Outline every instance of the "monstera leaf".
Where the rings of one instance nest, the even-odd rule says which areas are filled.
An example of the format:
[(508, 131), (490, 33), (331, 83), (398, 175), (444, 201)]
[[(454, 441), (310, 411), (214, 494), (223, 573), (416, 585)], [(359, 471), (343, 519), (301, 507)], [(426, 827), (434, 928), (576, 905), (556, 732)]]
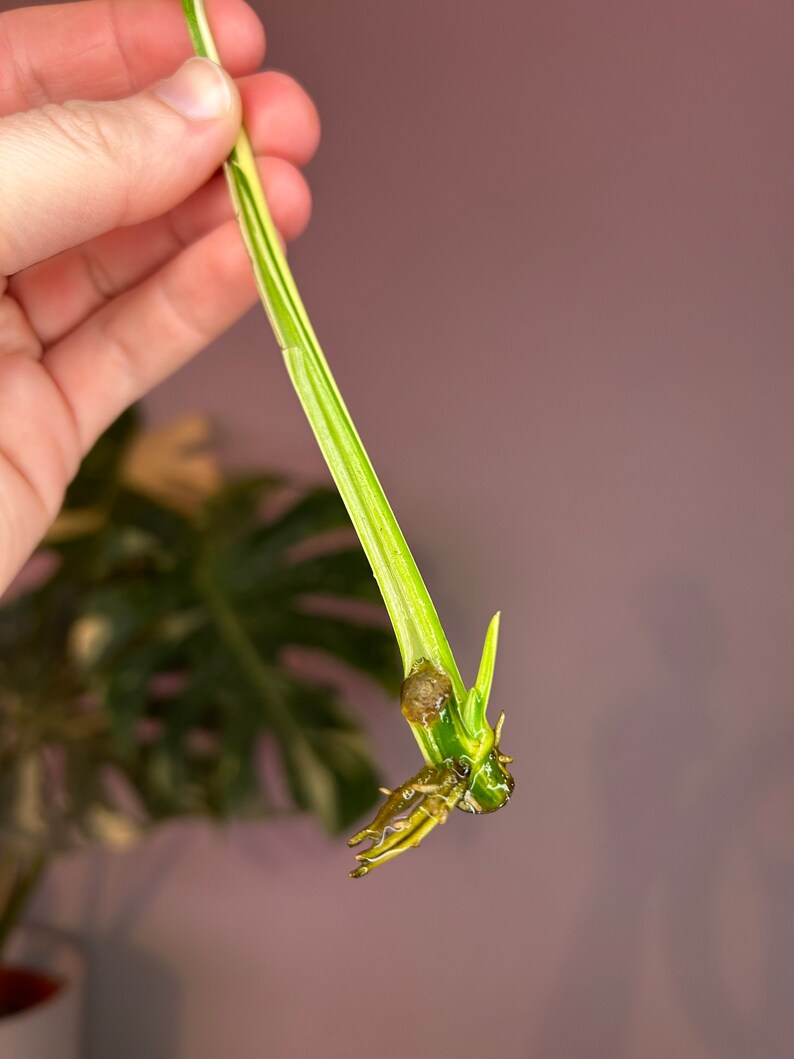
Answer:
[[(343, 612), (345, 603), (377, 605), (376, 588), (362, 553), (356, 546), (324, 550), (318, 533), (345, 527), (347, 516), (335, 492), (321, 490), (296, 498), (276, 516), (263, 520), (260, 510), (282, 509), (286, 488), (270, 479), (251, 479), (223, 488), (196, 518), (174, 517), (156, 526), (143, 496), (118, 498), (124, 519), (117, 525), (114, 512), (94, 556), (103, 573), (81, 598), (72, 644), (74, 656), (89, 686), (102, 697), (125, 768), (150, 813), (157, 815), (199, 810), (225, 815), (256, 810), (263, 798), (257, 774), (261, 736), (268, 735), (277, 744), (294, 805), (315, 811), (330, 831), (342, 830), (370, 803), (375, 777), (363, 735), (333, 690), (309, 681), (291, 662), (292, 648), (309, 648), (334, 657), (394, 690), (399, 672), (392, 639), (385, 628)], [(323, 599), (337, 604), (333, 615), (319, 605)], [(322, 550), (301, 557), (311, 543)], [(157, 733), (142, 743), (141, 732)]]
[[(392, 692), (400, 682), (399, 661), (373, 578), (337, 493), (329, 489), (301, 490), (277, 477), (262, 474), (224, 481), (206, 446), (206, 432), (194, 417), (156, 434), (140, 432), (134, 412), (127, 414), (103, 437), (86, 460), (47, 542), (55, 571), (0, 611), (0, 758), (3, 805), (18, 808), (0, 821), (5, 836), (24, 832), (19, 812), (24, 762), (38, 761), (38, 779), (26, 780), (47, 820), (49, 842), (67, 843), (77, 833), (108, 840), (125, 837), (131, 828), (180, 814), (201, 813), (220, 818), (293, 810), (312, 811), (331, 834), (343, 830), (371, 806), (379, 784), (363, 729), (330, 683), (308, 676), (307, 651), (357, 670)], [(52, 772), (56, 760), (58, 797), (46, 793), (44, 777)]]

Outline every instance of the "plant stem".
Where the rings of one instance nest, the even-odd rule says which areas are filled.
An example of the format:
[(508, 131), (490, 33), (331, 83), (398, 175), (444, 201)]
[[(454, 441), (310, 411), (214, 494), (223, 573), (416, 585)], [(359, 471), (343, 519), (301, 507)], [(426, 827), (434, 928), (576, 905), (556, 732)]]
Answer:
[[(419, 659), (426, 658), (450, 676), (458, 702), (465, 701), (466, 689), (428, 591), (344, 403), (312, 327), (284, 255), (260, 183), (254, 155), (247, 134), (242, 130), (224, 169), (265, 308), (295, 388), (372, 567), (393, 624), (407, 674)], [(220, 63), (201, 0), (183, 0), (183, 8), (197, 53)]]
[[(402, 655), (405, 677), (412, 679), (430, 667), (446, 690), (428, 713), (402, 708), (429, 769), (391, 793), (373, 825), (354, 837), (353, 843), (369, 838), (374, 846), (357, 856), (362, 865), (353, 873), (357, 877), (419, 842), (429, 829), (444, 821), (456, 804), (474, 813), (492, 812), (508, 802), (514, 781), (504, 766), (512, 759), (501, 753), (495, 733), (485, 720), (497, 642), (498, 616), (490, 623), (476, 685), (468, 693), (434, 606), (330, 370), (293, 280), (265, 199), (250, 142), (243, 128), (224, 168), (232, 199), (263, 303), (295, 389), (369, 561), (388, 610)], [(201, 0), (181, 0), (196, 53), (220, 62)]]
[(11, 933), (18, 923), (35, 888), (42, 875), (48, 861), (47, 855), (43, 851), (35, 856), (26, 864), (22, 855), (12, 859), (6, 852), (5, 858), (5, 868), (12, 876), (12, 880), (5, 903), (0, 913), (0, 959)]

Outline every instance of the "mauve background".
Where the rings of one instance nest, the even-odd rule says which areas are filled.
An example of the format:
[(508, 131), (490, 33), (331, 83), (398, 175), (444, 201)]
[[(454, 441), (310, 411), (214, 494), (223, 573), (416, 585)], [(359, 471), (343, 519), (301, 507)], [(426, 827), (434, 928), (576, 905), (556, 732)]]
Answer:
[[(312, 228), (290, 255), (307, 302), (356, 419), (429, 582), (458, 654), (472, 675), (488, 617), (499, 607), (505, 616), (494, 703), (507, 709), (505, 748), (516, 757), (515, 801), (492, 819), (457, 817), (421, 849), (360, 884), (347, 881), (350, 854), (307, 822), (233, 828), (225, 836), (200, 823), (168, 828), (130, 854), (93, 853), (60, 862), (37, 900), (35, 914), (79, 931), (91, 950), (90, 1059), (404, 1059), (408, 1057), (532, 1059), (784, 1059), (794, 1040), (794, 810), (792, 386), (792, 10), (788, 0), (399, 0), (273, 0), (259, 5), (268, 24), (271, 62), (296, 74), (316, 96), (324, 119), (324, 144), (311, 170), (316, 209)], [(258, 311), (150, 399), (157, 419), (201, 407), (225, 425), (227, 458), (321, 478), (325, 471)], [(351, 688), (392, 781), (417, 767), (417, 751), (397, 711), (362, 683)]]

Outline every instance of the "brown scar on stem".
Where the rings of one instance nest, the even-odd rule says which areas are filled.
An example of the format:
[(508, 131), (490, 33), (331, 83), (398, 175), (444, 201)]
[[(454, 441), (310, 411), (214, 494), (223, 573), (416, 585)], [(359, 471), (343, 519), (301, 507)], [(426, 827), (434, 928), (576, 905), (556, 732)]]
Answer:
[(449, 677), (427, 661), (420, 661), (406, 678), (401, 687), (400, 699), (402, 712), (409, 722), (428, 727), (436, 720), (450, 699), (453, 691), (452, 683)]

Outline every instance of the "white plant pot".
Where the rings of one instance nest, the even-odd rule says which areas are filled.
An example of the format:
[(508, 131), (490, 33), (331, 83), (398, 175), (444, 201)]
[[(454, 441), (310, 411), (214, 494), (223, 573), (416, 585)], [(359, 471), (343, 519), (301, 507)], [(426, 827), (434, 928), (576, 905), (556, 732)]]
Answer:
[(10, 940), (3, 961), (4, 965), (21, 967), (42, 972), (60, 981), (59, 987), (53, 995), (29, 1008), (11, 1015), (0, 1017), (0, 1059), (81, 1059), (85, 979), (85, 959), (83, 953), (69, 936), (50, 928), (34, 926), (22, 926), (15, 931)]

